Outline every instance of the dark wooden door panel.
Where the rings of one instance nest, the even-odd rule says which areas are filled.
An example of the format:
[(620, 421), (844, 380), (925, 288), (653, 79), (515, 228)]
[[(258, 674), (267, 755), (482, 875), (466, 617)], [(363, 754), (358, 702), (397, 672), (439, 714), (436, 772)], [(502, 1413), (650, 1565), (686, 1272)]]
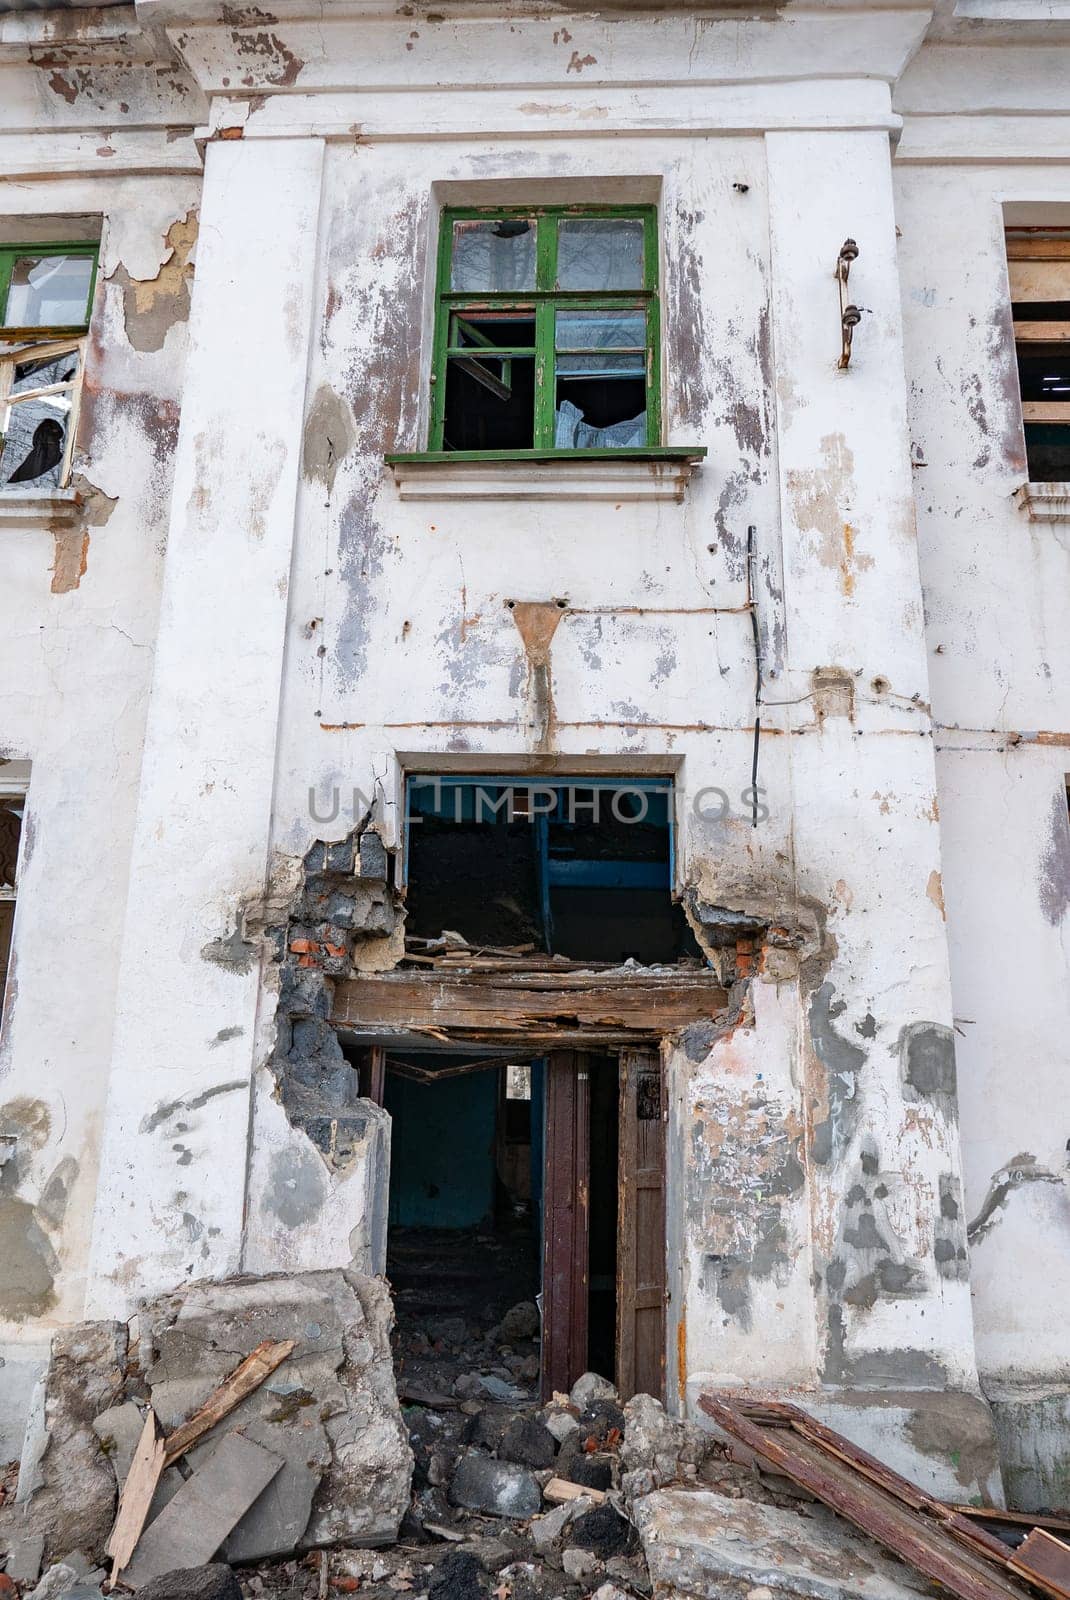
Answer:
[(586, 1368), (588, 1340), (588, 1242), (590, 1061), (585, 1052), (555, 1051), (548, 1057), (546, 1075), (542, 1377), (543, 1398), (548, 1399), (554, 1391), (566, 1392)]
[(623, 1399), (642, 1391), (664, 1400), (665, 1371), (666, 1230), (665, 1225), (665, 1119), (663, 1077), (660, 1059), (655, 1049), (623, 1049), (620, 1058), (618, 1221), (617, 1383)]

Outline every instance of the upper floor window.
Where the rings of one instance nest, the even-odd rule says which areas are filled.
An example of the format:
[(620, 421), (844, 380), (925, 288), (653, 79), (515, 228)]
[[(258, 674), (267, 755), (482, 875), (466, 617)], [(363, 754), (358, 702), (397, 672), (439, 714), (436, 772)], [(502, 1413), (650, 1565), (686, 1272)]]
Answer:
[(97, 245), (90, 243), (1, 247), (0, 257), (0, 489), (38, 489), (46, 491), (64, 486), (69, 476), (84, 349), (96, 273)]
[(1070, 230), (1016, 229), (1007, 231), (1007, 247), (1015, 341), (1030, 482), (1062, 482), (1070, 480)]
[(429, 448), (434, 451), (512, 455), (522, 451), (600, 452), (644, 449), (661, 444), (657, 228), (654, 207), (527, 207), (446, 210), (440, 238)]

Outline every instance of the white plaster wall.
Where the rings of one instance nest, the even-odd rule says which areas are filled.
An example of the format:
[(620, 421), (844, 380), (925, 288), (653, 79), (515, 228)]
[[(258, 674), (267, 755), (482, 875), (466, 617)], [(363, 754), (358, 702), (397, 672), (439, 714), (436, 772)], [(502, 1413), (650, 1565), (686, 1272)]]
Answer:
[[(1030, 221), (1066, 222), (1070, 166), (1014, 161), (950, 168), (919, 161), (897, 171), (897, 201), (913, 439), (924, 463), (915, 474), (938, 762), (945, 895), (951, 948), (974, 1313), (979, 1364), (986, 1384), (1067, 1381), (1061, 1311), (1070, 1293), (1066, 1246), (1068, 1224), (1066, 1042), (1070, 1020), (1067, 900), (1070, 889), (1070, 836), (1064, 786), (1070, 763), (1070, 632), (1070, 530), (1030, 523), (1011, 497), (1026, 477), (1003, 240), (1004, 205), (1032, 205)], [(1052, 743), (1030, 739), (1041, 730)]]
[(65, 216), (100, 216), (104, 231), (75, 467), (88, 501), (85, 523), (57, 536), (40, 527), (5, 527), (0, 538), (0, 754), (31, 763), (11, 979), (0, 1047), (0, 1130), (18, 1139), (8, 1175), (16, 1184), (0, 1206), (0, 1339), (7, 1380), (56, 1325), (81, 1318), (114, 1017), (116, 969), (156, 620), (160, 569), (186, 340), (180, 309), (157, 349), (136, 350), (128, 339), (123, 287), (127, 274), (149, 285), (171, 253), (164, 234), (196, 211), (198, 185), (187, 179), (95, 178), (0, 184), (0, 207), (7, 238), (17, 237), (21, 219), (55, 218), (53, 237), (63, 237)]

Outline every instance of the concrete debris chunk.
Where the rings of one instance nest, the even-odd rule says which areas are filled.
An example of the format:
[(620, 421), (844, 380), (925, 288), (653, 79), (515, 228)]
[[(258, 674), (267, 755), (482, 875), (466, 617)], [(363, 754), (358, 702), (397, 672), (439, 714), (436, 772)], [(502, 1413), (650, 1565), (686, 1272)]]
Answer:
[(42, 1534), (28, 1533), (11, 1538), (4, 1572), (7, 1576), (24, 1588), (36, 1585), (40, 1576), (44, 1552), (44, 1538)]
[(110, 1462), (116, 1477), (117, 1488), (121, 1489), (129, 1471), (144, 1427), (144, 1416), (138, 1406), (130, 1400), (109, 1408), (93, 1419), (92, 1427), (100, 1442), (101, 1449)]
[(540, 1330), (540, 1318), (537, 1305), (532, 1301), (524, 1301), (516, 1304), (507, 1311), (501, 1321), (500, 1334), (503, 1341), (511, 1342), (536, 1337)]
[(733, 1499), (707, 1491), (661, 1489), (634, 1503), (633, 1514), (656, 1591), (684, 1593), (699, 1600), (720, 1600), (729, 1584), (771, 1588), (776, 1596), (799, 1596), (811, 1600), (913, 1600), (933, 1592), (920, 1575), (888, 1555), (822, 1506), (808, 1506), (806, 1516), (746, 1499)]
[(73, 1589), (83, 1575), (75, 1566), (60, 1562), (49, 1567), (29, 1596), (29, 1600), (57, 1600)]
[(271, 1423), (259, 1418), (243, 1426), (243, 1436), (282, 1459), (281, 1469), (227, 1537), (220, 1552), (225, 1562), (250, 1562), (295, 1550), (310, 1520), (313, 1500), (323, 1475), (331, 1463), (331, 1451), (324, 1428), (313, 1415), (302, 1427), (290, 1422)]
[(581, 1412), (587, 1409), (595, 1400), (609, 1400), (619, 1404), (619, 1395), (614, 1385), (596, 1373), (587, 1372), (576, 1381), (570, 1392), (571, 1401)]
[(540, 1488), (532, 1474), (525, 1469), (472, 1451), (461, 1458), (454, 1473), (449, 1492), (451, 1504), (500, 1516), (516, 1518), (529, 1518), (539, 1511), (541, 1500)]
[(43, 1537), (45, 1559), (53, 1562), (75, 1547), (98, 1560), (113, 1521), (117, 1496), (115, 1473), (92, 1426), (97, 1415), (123, 1402), (128, 1329), (119, 1322), (92, 1322), (59, 1329), (54, 1333), (48, 1368), (42, 1380), (35, 1432), (37, 1436), (24, 1456), (16, 1504), (0, 1508), (0, 1537), (5, 1542), (32, 1533)]
[(638, 1394), (630, 1399), (624, 1407), (624, 1428), (620, 1451), (621, 1464), (626, 1473), (647, 1471), (653, 1475), (652, 1487), (662, 1487), (681, 1477), (694, 1477), (710, 1457), (724, 1458), (724, 1450), (712, 1433), (691, 1422), (670, 1418), (659, 1401), (646, 1394)]
[[(142, 1358), (154, 1408), (169, 1431), (193, 1415), (234, 1369), (235, 1359), (265, 1342), (295, 1341), (291, 1355), (258, 1387), (244, 1396), (223, 1424), (208, 1433), (189, 1459), (195, 1460), (227, 1430), (238, 1430), (285, 1460), (276, 1488), (226, 1538), (227, 1555), (245, 1561), (291, 1548), (336, 1544), (373, 1546), (393, 1542), (409, 1503), (412, 1455), (397, 1399), (389, 1341), (393, 1310), (387, 1285), (346, 1269), (196, 1284), (145, 1307), (140, 1316)], [(296, 1529), (306, 1506), (310, 1506), (305, 1527)]]
[(151, 1579), (179, 1569), (199, 1566), (209, 1560), (229, 1533), (282, 1467), (282, 1460), (235, 1432), (225, 1436), (208, 1461), (201, 1465), (144, 1533), (123, 1575), (123, 1582), (136, 1590)]

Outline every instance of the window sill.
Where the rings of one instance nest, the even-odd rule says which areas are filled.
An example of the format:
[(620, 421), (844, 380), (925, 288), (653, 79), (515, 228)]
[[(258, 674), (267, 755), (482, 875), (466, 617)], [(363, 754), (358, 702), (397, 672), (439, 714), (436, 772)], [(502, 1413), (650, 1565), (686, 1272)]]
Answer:
[(402, 500), (471, 500), (672, 501), (681, 502), (689, 479), (706, 454), (705, 447), (654, 447), (629, 452), (529, 451), (493, 456), (472, 452), (430, 452), (387, 456)]
[(1070, 482), (1027, 482), (1017, 489), (1014, 496), (1020, 508), (1025, 511), (1031, 521), (1047, 523), (1070, 523)]
[(42, 527), (51, 529), (72, 524), (79, 516), (82, 506), (81, 497), (75, 489), (60, 489), (43, 492), (35, 489), (23, 490), (0, 489), (0, 527)]

